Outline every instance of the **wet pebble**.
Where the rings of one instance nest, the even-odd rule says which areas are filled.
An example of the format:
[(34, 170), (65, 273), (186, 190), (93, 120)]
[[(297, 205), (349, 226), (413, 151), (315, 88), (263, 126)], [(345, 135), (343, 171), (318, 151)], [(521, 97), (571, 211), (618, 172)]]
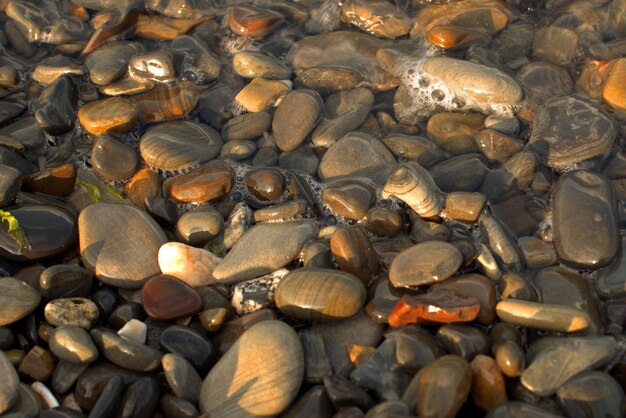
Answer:
[(129, 146), (120, 142), (105, 134), (97, 137), (92, 146), (91, 159), (91, 163), (95, 171), (107, 180), (112, 181), (122, 181), (127, 180), (135, 174), (138, 164), (138, 158), (136, 152)]
[(604, 373), (597, 371), (586, 371), (578, 374), (568, 381), (557, 390), (557, 396), (567, 415), (572, 417), (597, 416), (617, 417), (623, 412), (624, 400), (624, 395), (622, 389), (614, 378)]
[(140, 344), (132, 340), (123, 338), (115, 333), (103, 328), (93, 328), (90, 333), (101, 354), (114, 364), (132, 371), (139, 371), (144, 372), (153, 371), (160, 366), (162, 356), (161, 352), (149, 346)]
[(87, 331), (80, 327), (75, 325), (63, 325), (55, 329), (49, 340), (49, 345), (50, 349), (59, 359), (74, 363), (90, 363), (96, 360), (98, 356), (98, 351), (90, 336)]
[(414, 286), (428, 284), (432, 284), (444, 280), (454, 274), (460, 266), (463, 259), (459, 250), (451, 244), (445, 242), (435, 241), (431, 241), (414, 245), (397, 255), (390, 266), (389, 273), (389, 278), (392, 284), (397, 287)]
[(196, 370), (182, 357), (175, 354), (167, 353), (161, 359), (166, 379), (172, 391), (176, 396), (190, 401), (194, 403), (198, 401), (202, 381)]
[(233, 171), (231, 167), (222, 161), (211, 161), (188, 173), (181, 174), (170, 179), (165, 183), (167, 189), (169, 189), (169, 195), (176, 203), (200, 203), (216, 201), (220, 200), (232, 190), (235, 180)]
[(317, 92), (313, 90), (303, 89), (298, 89), (287, 94), (281, 101), (274, 114), (272, 122), (272, 129), (277, 146), (284, 151), (292, 151), (299, 147), (305, 140), (319, 122), (323, 108), (323, 103), (321, 98)]
[(126, 99), (118, 97), (114, 97), (88, 103), (79, 109), (78, 114), (79, 120), (84, 129), (90, 134), (96, 136), (103, 133), (123, 133), (131, 131), (134, 127), (138, 119), (139, 115), (135, 104)]
[(0, 351), (0, 413), (3, 414), (13, 407), (18, 397), (19, 377), (14, 367), (11, 363), (7, 355), (2, 351)]
[(144, 285), (141, 292), (142, 306), (150, 318), (159, 321), (163, 321), (176, 319), (193, 315), (201, 310), (203, 306), (202, 301), (199, 294), (183, 282), (171, 277), (161, 275), (150, 278)]
[(242, 77), (251, 79), (256, 78), (263, 78), (273, 80), (281, 80), (290, 79), (291, 71), (284, 63), (270, 55), (257, 51), (241, 51), (234, 55), (232, 60), (233, 66), (233, 70)]

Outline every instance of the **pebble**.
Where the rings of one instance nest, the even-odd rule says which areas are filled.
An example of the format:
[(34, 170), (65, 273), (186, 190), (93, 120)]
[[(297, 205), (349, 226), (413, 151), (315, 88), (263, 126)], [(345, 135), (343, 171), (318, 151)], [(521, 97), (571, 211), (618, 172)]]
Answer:
[(543, 344), (543, 348), (535, 350), (536, 354), (532, 357), (528, 354), (532, 359), (530, 363), (522, 373), (520, 379), (522, 385), (532, 392), (540, 396), (548, 396), (552, 394), (572, 377), (585, 370), (601, 367), (611, 360), (620, 350), (615, 339), (609, 336), (587, 337), (583, 338), (573, 337), (546, 337), (535, 344)]
[(373, 207), (368, 210), (363, 221), (364, 222), (364, 226), (367, 230), (375, 235), (390, 238), (394, 237), (400, 233), (403, 227), (402, 217), (397, 213), (387, 208)]
[[(76, 111), (78, 96), (76, 86), (73, 80), (68, 76), (62, 76), (43, 89), (35, 106), (34, 116), (37, 124), (41, 129), (52, 135), (57, 135), (66, 133), (73, 129), (76, 119)], [(21, 107), (13, 110), (11, 117), (15, 116), (21, 112)]]
[(474, 139), (475, 136), (483, 126), (485, 117), (483, 115), (470, 113), (462, 113), (443, 112), (433, 115), (428, 121), (426, 132), (429, 139), (437, 145), (442, 150), (452, 155), (469, 154), (477, 151)]
[(161, 360), (166, 379), (170, 388), (177, 397), (183, 398), (195, 404), (198, 401), (202, 380), (194, 368), (182, 357), (175, 354), (168, 353), (163, 356)]
[[(296, 258), (305, 244), (316, 236), (318, 232), (318, 226), (311, 220), (296, 220), (277, 223), (256, 225), (246, 232), (213, 271), (213, 275), (218, 283), (234, 283), (267, 274), (285, 266)], [(262, 255), (250, 256), (257, 253), (257, 248), (265, 248)]]
[(463, 222), (468, 222), (472, 223), (477, 222), (486, 204), (486, 197), (483, 193), (461, 192), (454, 192), (447, 194), (445, 198), (444, 215), (452, 219)]
[(186, 121), (174, 121), (155, 126), (145, 132), (139, 140), (139, 150), (142, 158), (149, 166), (163, 171), (174, 172), (184, 170), (208, 162), (218, 155), (223, 144), (222, 137), (212, 128), (203, 124)]
[(160, 392), (160, 386), (155, 380), (148, 377), (143, 377), (129, 385), (125, 392), (121, 403), (119, 407), (121, 417), (128, 418), (132, 417), (143, 418), (147, 418), (154, 417), (158, 407)]
[(565, 412), (568, 416), (598, 416), (617, 417), (623, 413), (624, 401), (624, 394), (622, 389), (616, 380), (608, 374), (597, 371), (586, 371), (578, 374), (557, 389), (557, 396), (561, 405), (563, 405)]
[(91, 102), (84, 105), (78, 112), (78, 118), (83, 128), (90, 134), (96, 136), (106, 132), (115, 133), (123, 133), (131, 131), (134, 127), (139, 117), (138, 109), (132, 101), (119, 97), (113, 97), (107, 99)]
[(417, 395), (415, 413), (421, 417), (433, 417), (454, 418), (469, 394), (472, 381), (472, 375), (470, 364), (459, 356), (453, 355), (447, 355), (437, 359), (427, 366), (416, 376), (417, 382)]
[(460, 356), (468, 361), (472, 361), (474, 357), (480, 354), (488, 354), (491, 348), (491, 340), (487, 334), (479, 328), (463, 324), (447, 324), (438, 329), (436, 336), (437, 339), (448, 353)]
[(324, 108), (322, 100), (320, 96), (315, 90), (303, 89), (298, 89), (287, 94), (281, 101), (277, 107), (272, 120), (272, 130), (276, 144), (282, 151), (292, 151), (301, 146), (319, 122)]
[(286, 269), (280, 269), (270, 274), (254, 279), (239, 283), (233, 287), (231, 300), (233, 308), (239, 315), (243, 315), (263, 309), (272, 307), (274, 303), (274, 292), (276, 287), (280, 281), (289, 271)]
[[(561, 169), (569, 167), (581, 161), (602, 155), (612, 147), (617, 136), (617, 131), (609, 115), (603, 110), (594, 104), (575, 97), (557, 97), (549, 100), (538, 109), (534, 117), (533, 127), (530, 138), (525, 148), (536, 153), (544, 164), (552, 168)], [(576, 118), (572, 119), (569, 115), (576, 114)]]
[(197, 292), (183, 282), (171, 277), (161, 275), (150, 278), (144, 285), (141, 292), (142, 306), (151, 319), (159, 321), (165, 321), (187, 317), (199, 312), (203, 307), (202, 299)]
[(335, 182), (328, 185), (322, 192), (322, 202), (330, 207), (329, 208), (341, 216), (355, 220), (360, 220), (364, 218), (369, 208), (373, 206), (375, 202), (375, 192), (366, 184), (354, 181), (344, 181), (342, 182)]
[(39, 288), (44, 299), (49, 301), (53, 299), (67, 297), (73, 297), (77, 296), (82, 297), (87, 296), (91, 290), (93, 279), (90, 273), (85, 269), (79, 266), (58, 264), (45, 269), (41, 274), (39, 278)]
[(291, 75), (291, 70), (281, 61), (270, 55), (257, 51), (242, 51), (235, 54), (232, 59), (233, 69), (239, 76), (250, 79), (261, 78), (272, 80), (282, 80), (289, 79)]
[(515, 324), (543, 330), (562, 332), (574, 332), (582, 330), (588, 327), (591, 321), (588, 315), (583, 311), (577, 308), (554, 304), (541, 303), (519, 300), (508, 299), (497, 303), (496, 310), (499, 318)]
[(220, 158), (224, 160), (232, 160), (237, 162), (246, 160), (253, 156), (257, 150), (257, 146), (255, 142), (244, 140), (232, 140), (225, 143), (222, 147), (220, 153)]
[(225, 141), (238, 140), (257, 140), (270, 130), (272, 123), (272, 115), (270, 111), (262, 111), (264, 112), (249, 113), (245, 113), (229, 120), (223, 127), (221, 131), (221, 135)]
[(332, 418), (334, 413), (334, 409), (325, 391), (324, 387), (320, 385), (317, 385), (312, 387), (304, 394), (297, 399), (286, 411), (282, 416), (286, 418), (303, 418), (311, 416), (322, 418)]
[[(554, 192), (553, 215), (554, 245), (558, 256), (566, 263), (576, 267), (591, 268), (597, 268), (608, 265), (615, 257), (620, 246), (615, 209), (615, 197), (613, 189), (605, 177), (590, 170), (576, 170), (561, 176), (557, 182)], [(584, 206), (575, 206), (570, 203), (578, 200), (586, 202)], [(586, 224), (587, 228), (580, 228), (580, 224)]]
[(499, 70), (470, 62), (451, 58), (433, 57), (427, 59), (423, 65), (423, 69), (427, 76), (441, 80), (446, 87), (454, 94), (464, 98), (468, 101), (475, 101), (478, 106), (513, 105), (520, 103), (524, 96), (523, 90), (515, 80)]
[(335, 230), (330, 239), (330, 248), (339, 269), (355, 275), (365, 284), (369, 283), (376, 275), (379, 271), (380, 267), (376, 253), (366, 232), (363, 227), (340, 227)]
[(143, 48), (137, 43), (126, 41), (110, 42), (98, 48), (89, 54), (85, 60), (84, 65), (88, 72), (91, 82), (99, 86), (105, 86), (121, 78), (125, 73), (127, 69), (128, 63), (131, 57), (141, 52)]
[(488, 411), (497, 406), (508, 401), (505, 385), (505, 380), (495, 360), (491, 357), (480, 354), (474, 358), (470, 364), (472, 371), (472, 396), (474, 404), (485, 411)]
[(152, 196), (157, 196), (161, 194), (161, 181), (157, 173), (153, 170), (147, 167), (144, 167), (136, 172), (134, 176), (124, 185), (124, 194), (134, 205), (141, 209), (146, 209), (145, 199)]
[(117, 332), (121, 337), (130, 339), (137, 342), (141, 344), (145, 344), (147, 337), (147, 326), (145, 323), (135, 319), (131, 319)]
[(135, 55), (129, 60), (128, 75), (129, 77), (139, 81), (151, 81), (164, 83), (173, 82), (176, 78), (176, 71), (174, 67), (172, 54), (168, 52), (154, 52)]
[(485, 418), (503, 418), (515, 416), (530, 418), (554, 418), (561, 417), (560, 415), (553, 414), (539, 407), (518, 401), (511, 401), (495, 407), (486, 414)]
[(379, 37), (394, 39), (408, 34), (411, 28), (412, 24), (411, 20), (402, 9), (397, 8), (385, 1), (380, 0), (372, 1), (351, 0), (341, 5), (341, 21), (353, 25), (366, 32), (371, 33)]
[(15, 196), (22, 186), (22, 173), (17, 169), (8, 165), (1, 164), (0, 167), (0, 207), (6, 207), (12, 202)]
[(175, 38), (170, 44), (170, 49), (177, 54), (182, 54), (186, 65), (183, 68), (183, 77), (198, 84), (205, 84), (218, 78), (221, 70), (220, 60), (211, 50), (208, 45), (196, 36), (191, 36), (183, 35)]
[(97, 322), (99, 315), (99, 311), (94, 302), (89, 299), (80, 297), (74, 297), (72, 298), (63, 298), (55, 299), (45, 305), (44, 314), (47, 322), (51, 325), (58, 327), (65, 325), (74, 325), (88, 330)]
[(619, 85), (624, 78), (626, 73), (626, 59), (621, 58), (613, 63), (608, 77), (602, 91), (602, 99), (611, 109), (618, 113), (623, 113), (626, 109), (626, 98), (619, 88)]
[(258, 416), (277, 415), (284, 411), (295, 398), (300, 388), (303, 376), (303, 356), (302, 349), (296, 333), (288, 326), (278, 321), (270, 320), (258, 323), (245, 332), (213, 368), (204, 380), (200, 394), (200, 411), (207, 414), (219, 413), (224, 418), (238, 416)]
[(420, 295), (405, 295), (401, 297), (387, 318), (390, 325), (394, 327), (400, 327), (409, 324), (415, 323), (419, 324), (465, 322), (471, 322), (476, 318), (480, 310), (480, 306), (475, 298), (467, 297), (462, 297), (447, 289), (434, 290)]
[(246, 110), (250, 112), (260, 112), (273, 107), (277, 105), (277, 102), (291, 90), (291, 82), (280, 80), (269, 80), (261, 78), (255, 78), (240, 91), (235, 97), (236, 102)]
[(159, 336), (159, 345), (164, 351), (179, 355), (189, 362), (198, 372), (204, 375), (214, 364), (216, 360), (216, 350), (210, 340), (205, 335), (205, 334), (188, 327), (173, 325), (165, 329)]
[(4, 277), (0, 279), (0, 326), (9, 325), (27, 316), (35, 310), (41, 301), (41, 295), (37, 290), (26, 283), (20, 280), (10, 277)]
[(169, 196), (177, 203), (200, 203), (211, 202), (220, 200), (232, 190), (235, 180), (232, 168), (227, 164), (221, 161), (215, 160), (202, 165), (196, 169), (188, 173), (178, 175), (168, 180), (165, 184), (169, 191)]
[(18, 390), (20, 381), (17, 373), (4, 351), (0, 351), (0, 414), (3, 414), (11, 409), (18, 399)]
[(135, 95), (130, 98), (135, 104), (140, 114), (142, 121), (150, 123), (179, 119), (187, 115), (191, 110), (195, 108), (198, 102), (199, 91), (195, 84), (189, 81), (184, 80), (174, 84), (159, 84), (149, 91)]
[(334, 407), (339, 410), (351, 407), (356, 408), (357, 411), (371, 407), (373, 402), (367, 392), (351, 381), (346, 378), (339, 375), (335, 375), (324, 378), (324, 387), (329, 398)]
[(199, 416), (200, 414), (196, 406), (192, 403), (182, 398), (179, 398), (166, 393), (161, 399), (160, 403), (161, 411), (166, 418), (193, 418)]
[(176, 225), (176, 233), (178, 238), (183, 242), (189, 245), (200, 245), (205, 243), (218, 236), (224, 227), (224, 223), (222, 215), (216, 210), (210, 206), (203, 205), (183, 214), (179, 219)]
[(267, 9), (250, 6), (245, 6), (234, 6), (229, 9), (227, 16), (229, 26), (233, 33), (242, 36), (247, 36), (259, 38), (265, 37), (276, 29), (282, 22), (284, 17), (280, 13)]
[(357, 313), (364, 304), (366, 299), (366, 289), (360, 280), (351, 274), (327, 269), (309, 268), (301, 268), (286, 275), (279, 283), (275, 291), (275, 304), (284, 313), (292, 317), (312, 322), (329, 321), (352, 316)]
[(124, 181), (130, 179), (135, 173), (139, 164), (138, 157), (133, 148), (114, 139), (108, 135), (104, 134), (97, 137), (92, 144), (91, 159), (91, 163), (95, 171), (105, 179), (111, 181)]
[(161, 352), (149, 346), (140, 344), (132, 340), (123, 338), (115, 333), (103, 328), (94, 328), (90, 332), (92, 338), (103, 356), (113, 363), (128, 370), (142, 372), (147, 372), (156, 370), (160, 365), (162, 356)]
[(161, 246), (158, 253), (158, 263), (162, 273), (171, 276), (192, 287), (196, 287), (213, 284), (217, 281), (212, 273), (222, 260), (210, 251), (175, 242), (169, 242)]
[(77, 170), (75, 166), (71, 164), (66, 164), (53, 168), (41, 170), (28, 176), (22, 177), (23, 185), (23, 190), (31, 192), (38, 192), (54, 196), (63, 197), (67, 197), (74, 190), (77, 176)]
[(320, 334), (313, 331), (305, 330), (301, 330), (298, 334), (303, 349), (304, 357), (304, 382), (308, 383), (317, 384), (322, 383), (325, 377), (332, 376), (333, 372), (331, 364), (326, 352), (324, 342)]
[(98, 357), (98, 351), (89, 334), (81, 327), (74, 325), (62, 325), (54, 330), (48, 342), (51, 351), (60, 359), (68, 362), (84, 364), (94, 362)]
[(445, 242), (437, 241), (430, 241), (417, 244), (401, 252), (395, 257), (389, 269), (389, 278), (392, 284), (397, 287), (416, 286), (420, 285), (431, 284), (442, 281), (454, 274), (461, 265), (463, 258), (459, 250), (453, 245)]
[[(81, 212), (78, 221), (81, 258), (86, 267), (102, 282), (119, 287), (134, 289), (141, 287), (148, 277), (160, 273), (158, 262), (158, 250), (167, 241), (164, 233), (154, 220), (141, 210), (131, 206), (102, 203), (97, 203), (89, 206)], [(137, 240), (136, 236), (142, 236), (141, 241)]]
[(21, 361), (17, 370), (19, 374), (33, 380), (42, 382), (47, 380), (52, 375), (55, 365), (54, 357), (48, 350), (36, 345), (31, 349)]
[(399, 133), (391, 133), (386, 135), (382, 139), (383, 143), (388, 147), (397, 159), (403, 159), (416, 162), (422, 166), (429, 167), (438, 162), (444, 160), (446, 156), (444, 151), (440, 148), (432, 141), (426, 137), (420, 136), (407, 135)]

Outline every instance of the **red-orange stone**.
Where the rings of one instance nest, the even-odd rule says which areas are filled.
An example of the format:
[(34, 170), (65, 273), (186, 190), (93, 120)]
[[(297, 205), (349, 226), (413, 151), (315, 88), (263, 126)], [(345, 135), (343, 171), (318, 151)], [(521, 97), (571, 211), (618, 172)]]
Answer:
[(278, 13), (268, 9), (264, 9), (251, 6), (233, 6), (229, 12), (229, 24), (232, 31), (237, 34), (242, 36), (263, 37), (275, 30), (283, 20), (284, 16)]
[(400, 327), (409, 324), (447, 323), (470, 322), (476, 318), (480, 311), (480, 305), (476, 299), (469, 297), (461, 297), (447, 289), (438, 289), (421, 295), (408, 295), (402, 296), (389, 316), (388, 319), (389, 324), (394, 327)]
[(76, 167), (71, 164), (65, 164), (58, 167), (41, 170), (31, 175), (24, 177), (23, 182), (23, 189), (30, 192), (39, 192), (55, 196), (64, 197), (69, 195), (74, 190), (77, 173)]
[(435, 45), (447, 49), (456, 49), (470, 46), (475, 43), (487, 43), (490, 41), (490, 37), (481, 30), (454, 26), (441, 25), (433, 27), (428, 33), (428, 40)]
[(233, 170), (225, 163), (221, 161), (215, 160), (201, 166), (194, 171), (176, 176), (166, 182), (165, 187), (169, 189), (169, 194), (173, 200), (179, 203), (196, 203), (211, 202), (219, 200), (230, 192), (234, 183), (234, 177)]
[(183, 282), (173, 277), (162, 275), (151, 277), (144, 285), (141, 294), (144, 311), (154, 320), (171, 320), (186, 317), (199, 312), (203, 307), (202, 297), (192, 288)]

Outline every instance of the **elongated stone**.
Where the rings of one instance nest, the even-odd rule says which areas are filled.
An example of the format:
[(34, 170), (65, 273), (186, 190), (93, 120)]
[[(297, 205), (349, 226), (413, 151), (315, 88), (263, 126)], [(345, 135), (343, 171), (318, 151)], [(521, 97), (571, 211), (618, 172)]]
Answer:
[(496, 311), (499, 318), (505, 321), (515, 324), (543, 330), (562, 332), (574, 332), (582, 330), (586, 328), (590, 325), (591, 321), (587, 313), (576, 308), (562, 305), (539, 303), (520, 300), (509, 299), (499, 302), (496, 306)]
[(271, 320), (258, 323), (245, 332), (212, 369), (203, 382), (200, 394), (200, 410), (209, 415), (216, 414), (223, 418), (274, 416), (284, 411), (295, 398), (302, 382), (303, 374), (303, 352), (296, 333), (287, 325), (278, 321)]
[(14, 367), (11, 363), (8, 356), (0, 349), (0, 414), (3, 414), (11, 408), (17, 400), (18, 397), (19, 377)]
[(133, 96), (132, 99), (135, 104), (143, 121), (151, 123), (163, 121), (167, 121), (181, 118), (188, 114), (197, 105), (199, 93), (196, 86), (189, 81), (183, 81), (179, 83), (171, 85), (159, 85), (147, 92)]
[(507, 402), (507, 397), (504, 378), (495, 360), (491, 357), (480, 354), (474, 358), (470, 364), (473, 374), (472, 393), (472, 397), (476, 405), (485, 411), (487, 411), (500, 404)]
[(472, 375), (469, 363), (457, 355), (446, 355), (436, 360), (421, 371), (418, 378), (416, 414), (421, 417), (454, 418), (469, 394), (472, 380)]
[(216, 201), (222, 199), (225, 195), (229, 193), (234, 185), (235, 180), (233, 171), (231, 167), (222, 161), (211, 161), (190, 172), (179, 175), (165, 182), (166, 188), (168, 188), (170, 197), (177, 203), (200, 203)]
[[(616, 255), (620, 247), (617, 222), (615, 193), (608, 179), (598, 173), (588, 170), (577, 170), (562, 175), (555, 186), (553, 204), (553, 224), (555, 248), (559, 257), (565, 262), (575, 267), (592, 268), (602, 267), (610, 263)], [(572, 204), (572, 202), (582, 202), (579, 204)]]
[[(270, 273), (283, 267), (293, 260), (300, 252), (305, 243), (311, 240), (318, 232), (317, 224), (310, 220), (296, 220), (277, 223), (258, 224), (245, 233), (213, 271), (214, 278), (220, 283), (233, 283)], [(262, 253), (257, 250), (263, 248)]]
[(360, 227), (339, 227), (332, 235), (330, 241), (330, 249), (340, 269), (356, 276), (365, 284), (369, 283), (375, 275), (379, 272), (380, 268), (377, 255), (364, 229)]
[(277, 307), (286, 314), (302, 320), (315, 321), (326, 321), (344, 318), (352, 316), (358, 312), (365, 302), (366, 296), (366, 290), (361, 281), (351, 274), (329, 269), (301, 268), (290, 273), (283, 278), (278, 285), (275, 292), (275, 302)]
[(90, 134), (96, 136), (102, 133), (108, 132), (115, 133), (124, 133), (130, 131), (135, 125), (138, 119), (139, 115), (138, 111), (134, 103), (126, 99), (117, 97), (106, 99), (89, 103), (80, 108), (78, 115), (79, 120), (84, 129)]
[(132, 371), (147, 372), (157, 369), (160, 365), (162, 356), (161, 352), (149, 346), (140, 344), (132, 340), (123, 338), (115, 333), (103, 328), (95, 328), (90, 331), (92, 337), (101, 352), (108, 360), (117, 365)]
[(388, 317), (388, 321), (391, 326), (398, 327), (413, 323), (418, 323), (416, 324), (469, 322), (473, 321), (477, 316), (480, 310), (480, 306), (477, 300), (471, 297), (460, 297), (450, 290), (441, 288), (438, 290), (434, 290), (421, 295), (408, 295), (402, 296)]
[(0, 279), (0, 326), (9, 325), (25, 317), (35, 310), (41, 300), (41, 296), (38, 291), (26, 283), (20, 280), (10, 277), (5, 277)]
[(75, 325), (63, 325), (55, 330), (51, 336), (49, 342), (50, 350), (59, 358), (72, 363), (80, 363), (78, 364), (90, 363), (96, 360), (98, 356), (98, 351), (89, 334), (82, 328)]
[(183, 398), (195, 403), (197, 403), (202, 381), (196, 370), (181, 356), (169, 353), (162, 357), (162, 363), (165, 376), (170, 387), (176, 396)]

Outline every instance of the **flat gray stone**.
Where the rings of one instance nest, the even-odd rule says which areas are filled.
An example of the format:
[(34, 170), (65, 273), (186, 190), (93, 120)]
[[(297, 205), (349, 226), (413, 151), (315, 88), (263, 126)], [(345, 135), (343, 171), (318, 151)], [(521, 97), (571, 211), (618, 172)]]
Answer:
[(220, 283), (234, 283), (254, 278), (274, 271), (285, 266), (296, 258), (305, 244), (317, 235), (318, 227), (313, 220), (296, 220), (277, 223), (258, 224), (246, 232), (213, 271), (214, 278)]
[(38, 291), (26, 283), (20, 280), (10, 277), (0, 278), (0, 326), (9, 325), (25, 317), (35, 310), (41, 301), (41, 296)]
[(161, 364), (162, 353), (154, 348), (120, 336), (114, 332), (101, 328), (95, 328), (90, 331), (91, 336), (102, 354), (111, 362), (119, 366), (129, 370), (141, 372), (147, 372), (156, 370)]
[(89, 334), (85, 329), (75, 325), (64, 325), (55, 329), (49, 340), (49, 346), (51, 351), (58, 357), (63, 360), (73, 363), (89, 363), (95, 361), (98, 356), (98, 351)]
[(148, 215), (144, 211), (132, 206), (119, 204), (97, 203), (89, 206), (80, 213), (78, 223), (81, 257), (86, 267), (95, 274), (98, 279), (107, 284), (118, 287), (134, 289), (141, 287), (147, 278), (161, 272), (158, 263), (158, 249), (168, 240), (160, 226)]

